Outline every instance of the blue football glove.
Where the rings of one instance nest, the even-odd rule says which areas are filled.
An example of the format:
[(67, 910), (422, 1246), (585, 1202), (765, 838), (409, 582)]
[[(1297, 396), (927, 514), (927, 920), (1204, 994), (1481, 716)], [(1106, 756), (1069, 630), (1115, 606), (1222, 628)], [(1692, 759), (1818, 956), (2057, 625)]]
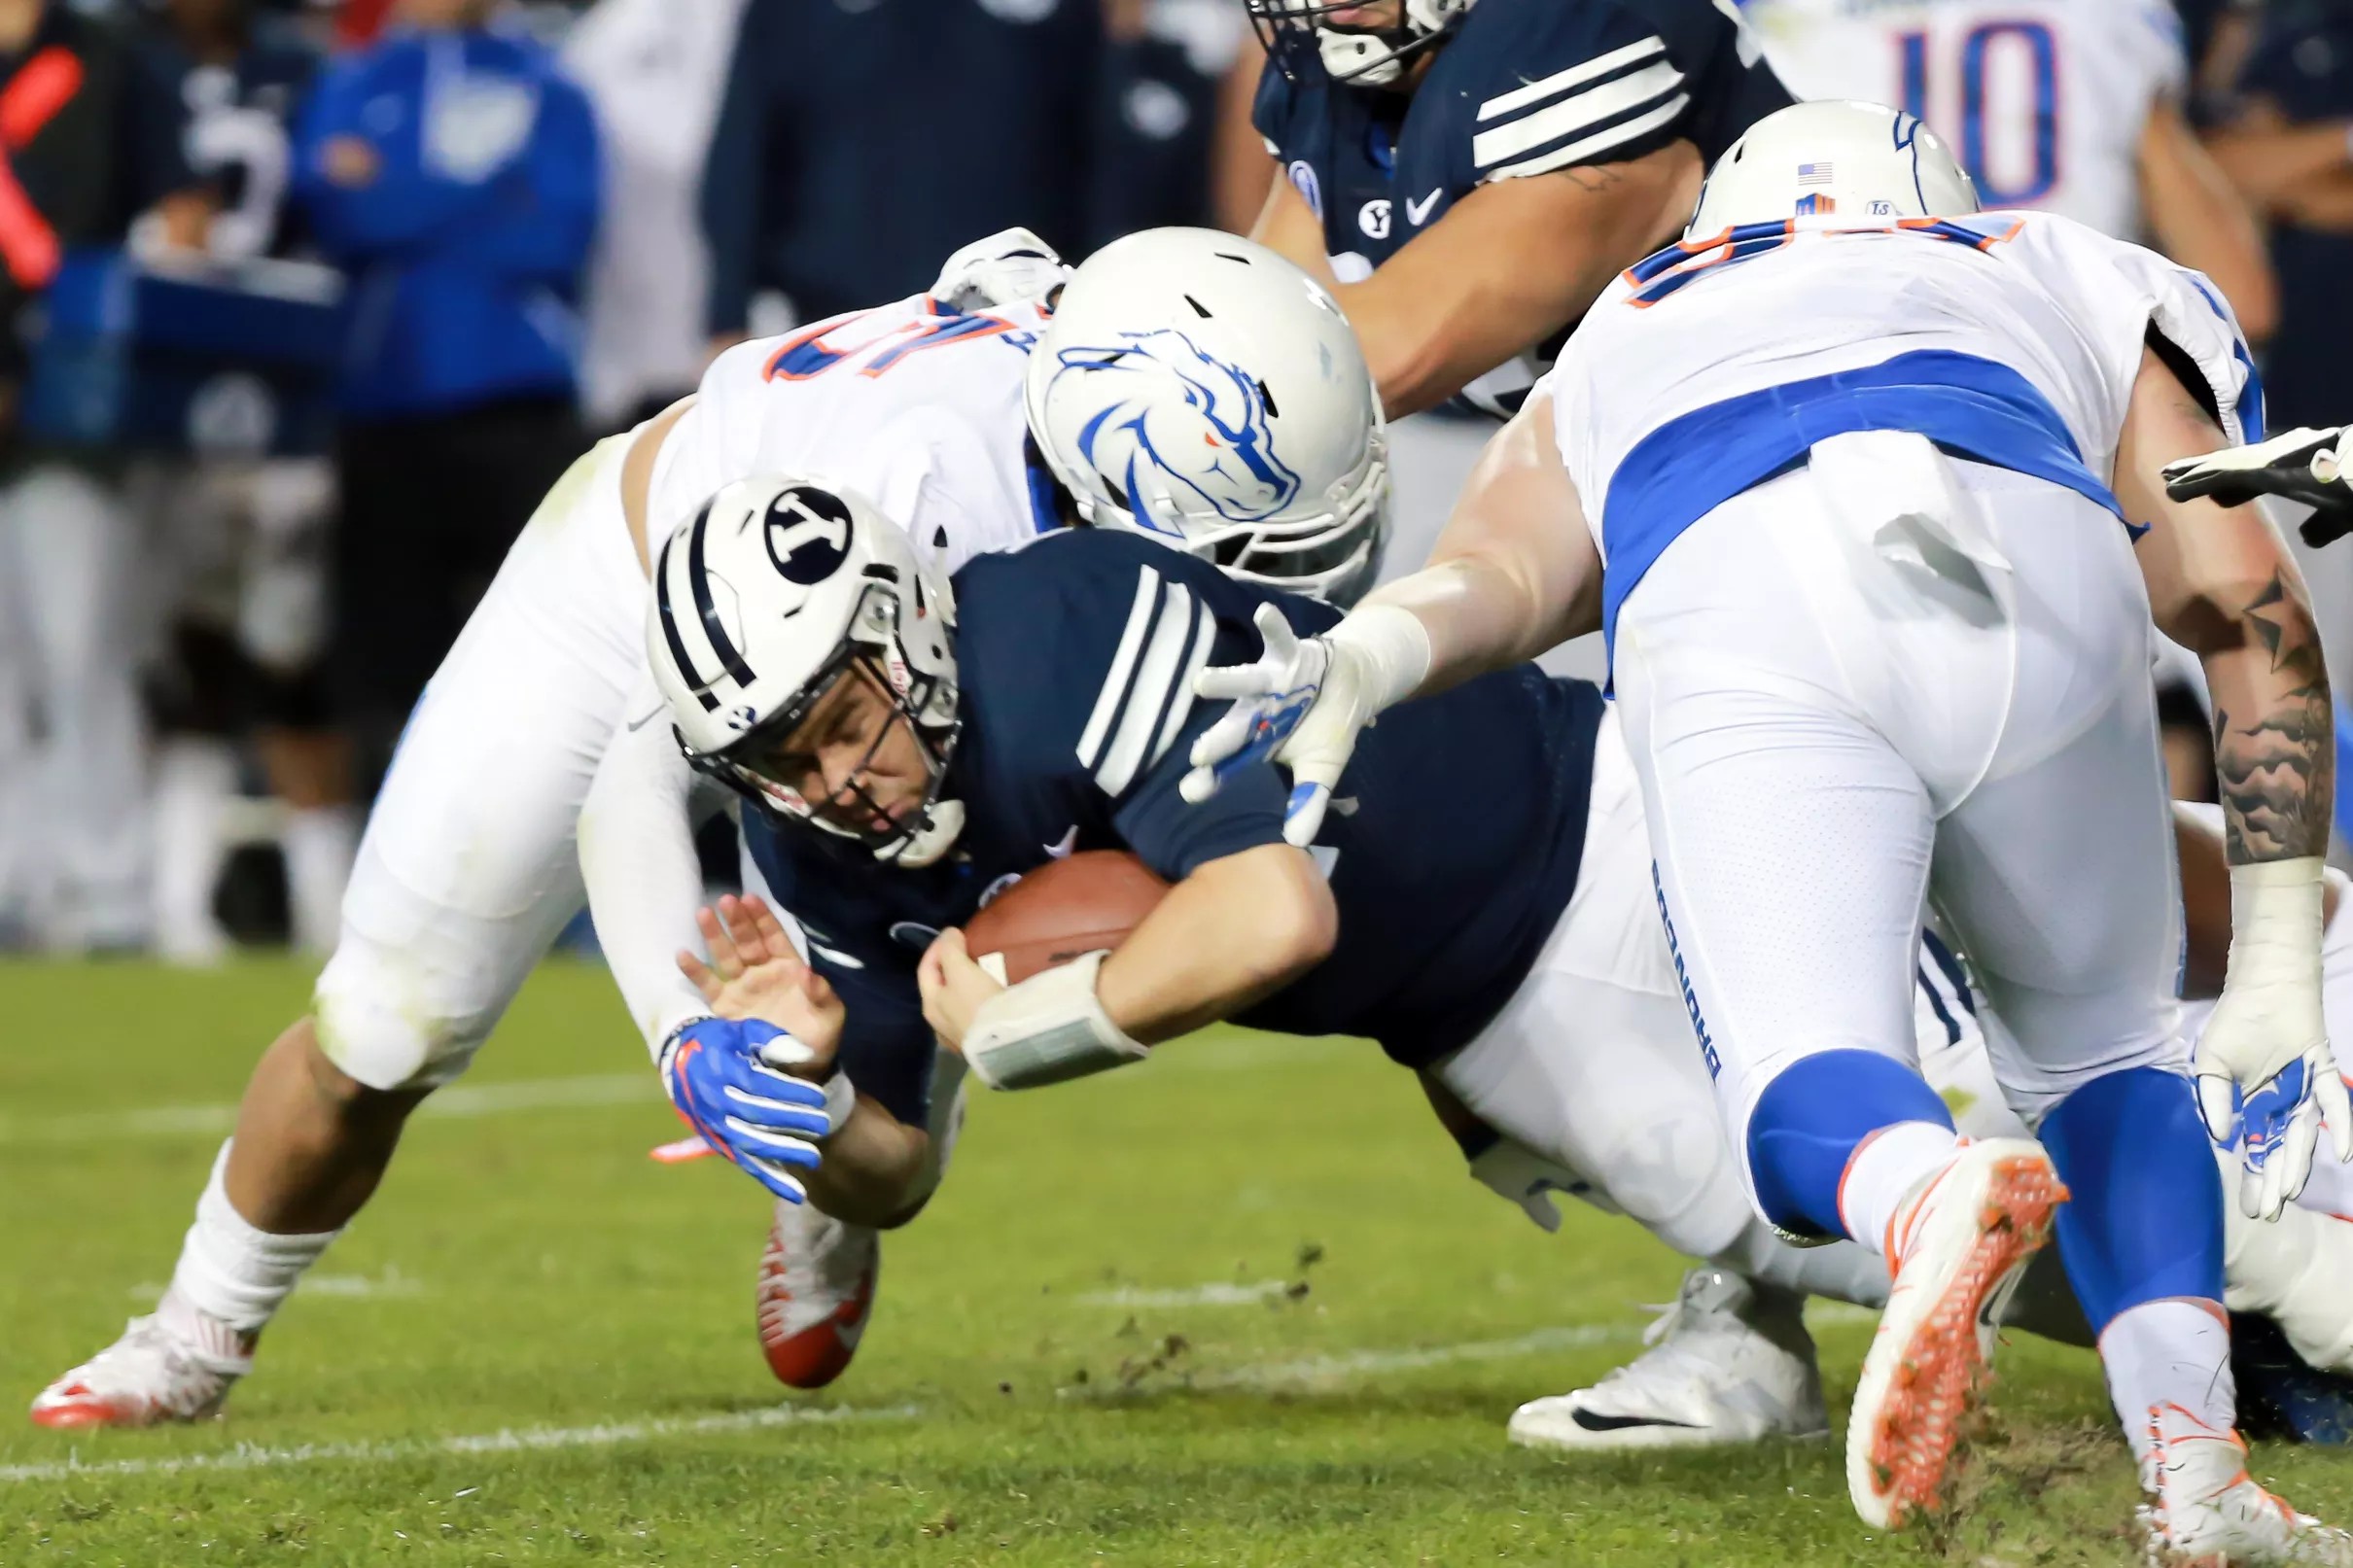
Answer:
[(817, 1167), (822, 1158), (817, 1143), (834, 1131), (824, 1087), (771, 1067), (768, 1059), (797, 1056), (801, 1049), (788, 1032), (762, 1021), (732, 1021), (707, 1017), (683, 1025), (664, 1044), (659, 1063), (663, 1084), (672, 1103), (716, 1152), (750, 1174), (779, 1198), (794, 1203), (806, 1202), (807, 1192), (793, 1170)]

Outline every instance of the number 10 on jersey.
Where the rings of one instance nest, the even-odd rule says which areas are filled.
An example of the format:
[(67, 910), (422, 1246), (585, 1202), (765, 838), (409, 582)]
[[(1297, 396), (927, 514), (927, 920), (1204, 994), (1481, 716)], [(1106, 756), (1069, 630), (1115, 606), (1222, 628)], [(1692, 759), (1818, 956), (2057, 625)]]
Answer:
[[(1953, 51), (1949, 39), (1935, 41), (1946, 47), (1934, 51), (1928, 31), (1911, 31), (1897, 35), (1902, 108), (1947, 135), (1957, 122), (1957, 150), (1987, 209), (2029, 205), (2048, 196), (2058, 181), (2060, 102), (2056, 40), (2048, 24), (2026, 18), (1985, 21), (1966, 31)], [(2002, 145), (1989, 148), (1988, 120), (1998, 126)], [(2016, 126), (2023, 126), (2027, 146), (2018, 147)]]

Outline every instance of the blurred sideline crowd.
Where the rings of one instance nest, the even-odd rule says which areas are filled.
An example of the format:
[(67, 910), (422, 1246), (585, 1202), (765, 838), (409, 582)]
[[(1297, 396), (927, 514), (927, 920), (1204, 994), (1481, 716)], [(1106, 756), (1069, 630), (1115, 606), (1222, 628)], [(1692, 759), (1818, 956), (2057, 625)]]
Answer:
[[(1124, 231), (1174, 223), (1249, 229), (1276, 171), (1247, 117), (1262, 57), (1238, 0), (0, 0), (0, 952), (132, 953), (203, 963), (249, 940), (327, 951), (362, 819), (410, 708), (543, 494), (586, 444), (690, 393), (715, 347), (923, 290), (952, 249), (1001, 226), (1027, 225), (1073, 260)], [(2342, 422), (2353, 320), (2337, 303), (2353, 271), (2353, 0), (2178, 0), (2193, 69), (2189, 121), (2265, 228), (2273, 277), (2231, 289), (2264, 351), (2271, 428)], [(1400, 552), (1428, 538), (1451, 473), (1417, 474), (1400, 443)], [(2353, 632), (2353, 576), (2314, 563), (2324, 614)]]

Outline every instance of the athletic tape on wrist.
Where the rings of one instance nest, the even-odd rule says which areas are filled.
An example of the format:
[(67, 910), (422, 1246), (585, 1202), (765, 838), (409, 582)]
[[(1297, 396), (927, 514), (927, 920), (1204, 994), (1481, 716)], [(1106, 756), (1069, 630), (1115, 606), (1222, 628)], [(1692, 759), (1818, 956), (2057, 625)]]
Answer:
[(977, 1011), (966, 1035), (963, 1053), (973, 1073), (992, 1089), (1025, 1089), (1064, 1082), (1141, 1061), (1149, 1049), (1127, 1035), (1106, 1015), (1096, 993), (1097, 975), (1107, 952), (1097, 952), (1040, 973), (989, 998)]
[(2315, 855), (2230, 867), (2233, 934), (2230, 961), (2230, 981), (2240, 986), (2290, 983), (2319, 987), (2323, 916), (2324, 862)]
[(841, 1132), (851, 1117), (858, 1097), (856, 1089), (849, 1077), (836, 1066), (828, 1069), (827, 1075), (818, 1082), (825, 1093), (825, 1107), (829, 1127), (829, 1135)]
[(1357, 608), (1325, 637), (1337, 648), (1355, 654), (1364, 684), (1360, 696), (1368, 718), (1410, 697), (1426, 678), (1434, 656), (1426, 626), (1410, 610), (1398, 606), (1376, 603)]

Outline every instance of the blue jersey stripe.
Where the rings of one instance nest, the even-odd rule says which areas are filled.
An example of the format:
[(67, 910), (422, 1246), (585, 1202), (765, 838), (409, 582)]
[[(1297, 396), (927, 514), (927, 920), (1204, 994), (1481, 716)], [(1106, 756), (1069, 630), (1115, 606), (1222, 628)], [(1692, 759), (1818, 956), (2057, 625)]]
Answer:
[(2042, 393), (2015, 369), (1975, 356), (1941, 350), (1904, 354), (1877, 366), (1777, 386), (1710, 404), (1671, 420), (1638, 441), (1612, 476), (1603, 516), (1605, 638), (1613, 648), (1616, 615), (1626, 597), (1673, 540), (1714, 507), (1803, 462), (1812, 445), (1837, 435), (1875, 430), (1916, 432), (1957, 456), (2045, 479), (2075, 491), (2123, 518), (2122, 508), (2108, 486), (2090, 471), (2062, 419)]

